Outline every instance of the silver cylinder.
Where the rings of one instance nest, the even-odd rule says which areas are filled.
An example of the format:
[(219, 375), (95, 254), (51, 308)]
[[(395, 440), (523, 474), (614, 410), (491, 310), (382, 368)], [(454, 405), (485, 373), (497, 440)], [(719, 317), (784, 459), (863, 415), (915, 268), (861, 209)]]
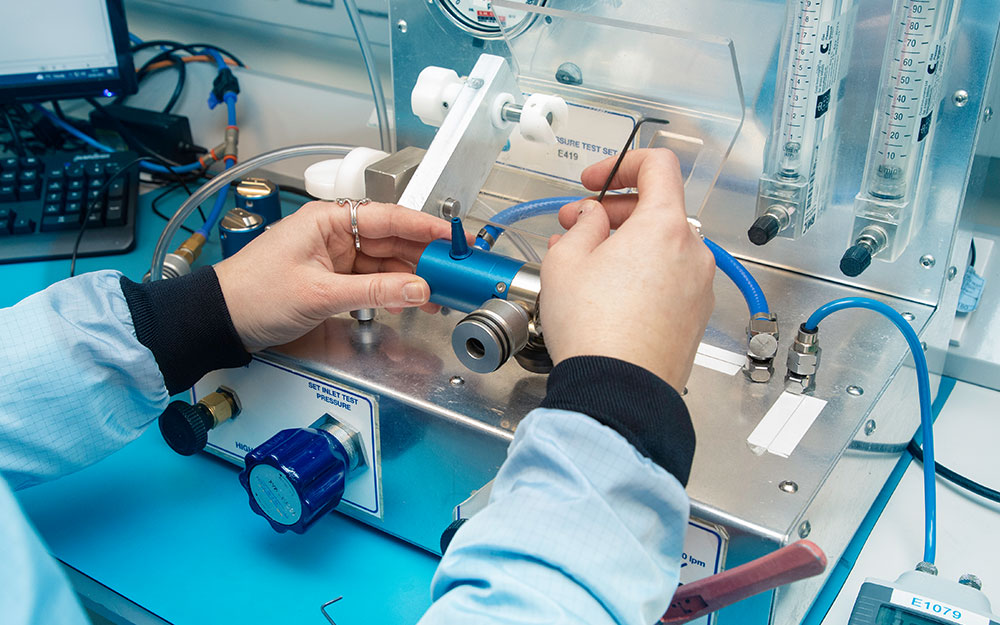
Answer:
[(465, 367), (477, 373), (489, 373), (495, 371), (511, 357), (526, 346), (528, 339), (529, 314), (523, 306), (509, 301), (498, 299), (490, 299), (459, 322), (452, 333), (452, 345), (456, 355)]

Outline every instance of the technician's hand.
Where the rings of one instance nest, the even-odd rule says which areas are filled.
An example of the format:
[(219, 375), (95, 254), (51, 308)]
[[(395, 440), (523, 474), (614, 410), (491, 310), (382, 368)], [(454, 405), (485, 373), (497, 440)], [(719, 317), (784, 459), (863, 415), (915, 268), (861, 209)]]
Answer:
[(427, 243), (440, 238), (450, 238), (449, 222), (422, 213), (390, 204), (372, 203), (358, 207), (357, 219), (362, 251), (357, 253), (350, 222), (349, 207), (325, 202), (310, 202), (254, 240), (238, 253), (216, 265), (215, 269), (235, 327), (248, 351), (255, 351), (296, 339), (336, 313), (365, 308), (400, 308), (422, 306), (429, 311), (439, 308), (428, 303), (430, 292), (426, 282), (413, 274), (414, 267)]
[[(638, 187), (638, 196), (607, 197), (609, 210), (591, 198), (563, 207), (559, 214), (560, 224), (569, 229), (566, 234), (554, 237), (542, 266), (541, 318), (546, 345), (555, 364), (572, 356), (595, 355), (617, 358), (647, 368), (680, 392), (689, 377), (697, 348), (714, 305), (712, 282), (715, 268), (713, 256), (686, 220), (682, 179), (676, 157), (668, 150), (636, 150), (627, 154), (610, 188)], [(612, 158), (586, 168), (581, 179), (586, 188), (598, 191), (614, 165)]]

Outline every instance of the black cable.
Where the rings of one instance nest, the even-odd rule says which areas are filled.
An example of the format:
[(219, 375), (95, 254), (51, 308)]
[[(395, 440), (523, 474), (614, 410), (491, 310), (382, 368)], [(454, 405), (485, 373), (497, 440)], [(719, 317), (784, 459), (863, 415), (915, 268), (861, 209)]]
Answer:
[(149, 40), (132, 46), (133, 53), (146, 49), (154, 47), (165, 47), (171, 49), (167, 51), (183, 50), (195, 55), (203, 53), (198, 49), (212, 49), (228, 57), (241, 67), (245, 67), (245, 64), (238, 58), (230, 52), (220, 47), (210, 44), (199, 43), (191, 44), (183, 44), (179, 42), (168, 40)]
[[(935, 472), (941, 477), (964, 489), (993, 502), (1000, 503), (1000, 492), (979, 483), (956, 472), (946, 467), (939, 463), (935, 462)], [(921, 447), (917, 444), (915, 440), (911, 440), (906, 450), (919, 462), (923, 463), (923, 452)]]
[(181, 57), (171, 52), (166, 52), (155, 56), (144, 64), (137, 72), (137, 79), (140, 84), (148, 76), (163, 68), (158, 68), (150, 71), (149, 67), (155, 63), (166, 61), (170, 62), (172, 67), (177, 69), (178, 75), (174, 90), (162, 111), (164, 113), (169, 113), (173, 109), (180, 97), (186, 82), (186, 64)]
[(2, 113), (10, 133), (15, 150), (19, 156), (23, 157), (27, 155), (19, 133), (12, 120), (5, 106)]
[[(153, 199), (151, 203), (152, 211), (155, 215), (166, 221), (169, 221), (170, 217), (159, 210), (157, 204), (164, 198), (175, 191), (180, 189), (180, 183), (176, 183), (171, 185)], [(183, 225), (179, 227), (186, 232), (194, 235), (194, 230)]]
[(975, 241), (973, 238), (970, 243), (971, 243), (970, 248), (970, 255), (969, 266), (975, 269), (976, 259), (976, 250)]
[(53, 100), (50, 102), (56, 114), (60, 119), (64, 121), (68, 121), (64, 113), (58, 100)]
[(122, 166), (112, 174), (108, 178), (98, 190), (97, 197), (93, 202), (88, 203), (86, 211), (84, 213), (82, 223), (73, 247), (71, 258), (70, 273), (70, 277), (75, 276), (75, 267), (79, 250), (79, 247), (86, 229), (89, 217), (94, 207), (104, 200), (103, 195), (113, 181), (133, 166), (145, 160), (149, 160), (148, 157), (139, 157)]

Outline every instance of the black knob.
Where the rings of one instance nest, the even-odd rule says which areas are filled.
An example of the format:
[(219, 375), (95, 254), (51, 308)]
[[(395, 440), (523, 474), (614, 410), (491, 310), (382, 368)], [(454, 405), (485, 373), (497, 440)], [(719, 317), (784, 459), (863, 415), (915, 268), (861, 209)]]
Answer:
[(760, 246), (765, 244), (777, 236), (781, 228), (780, 222), (778, 218), (768, 213), (757, 218), (748, 231), (748, 237), (753, 244)]
[(193, 406), (185, 402), (178, 400), (170, 403), (163, 413), (159, 417), (158, 422), (161, 434), (165, 441), (176, 453), (186, 456), (192, 455), (204, 449), (207, 443), (207, 433), (214, 424), (214, 418), (210, 412), (205, 406), (198, 404)]
[(859, 275), (870, 265), (872, 258), (871, 252), (867, 246), (856, 244), (849, 248), (844, 254), (840, 262), (840, 268), (843, 273), (850, 277), (855, 277)]

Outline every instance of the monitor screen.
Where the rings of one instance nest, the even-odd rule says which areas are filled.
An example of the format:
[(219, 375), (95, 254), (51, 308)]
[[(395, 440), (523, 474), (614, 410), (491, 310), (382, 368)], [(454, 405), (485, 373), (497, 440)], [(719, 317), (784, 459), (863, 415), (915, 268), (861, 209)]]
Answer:
[(122, 0), (32, 0), (32, 2), (7, 2), (0, 23), (0, 102), (40, 100), (135, 93), (136, 85)]

